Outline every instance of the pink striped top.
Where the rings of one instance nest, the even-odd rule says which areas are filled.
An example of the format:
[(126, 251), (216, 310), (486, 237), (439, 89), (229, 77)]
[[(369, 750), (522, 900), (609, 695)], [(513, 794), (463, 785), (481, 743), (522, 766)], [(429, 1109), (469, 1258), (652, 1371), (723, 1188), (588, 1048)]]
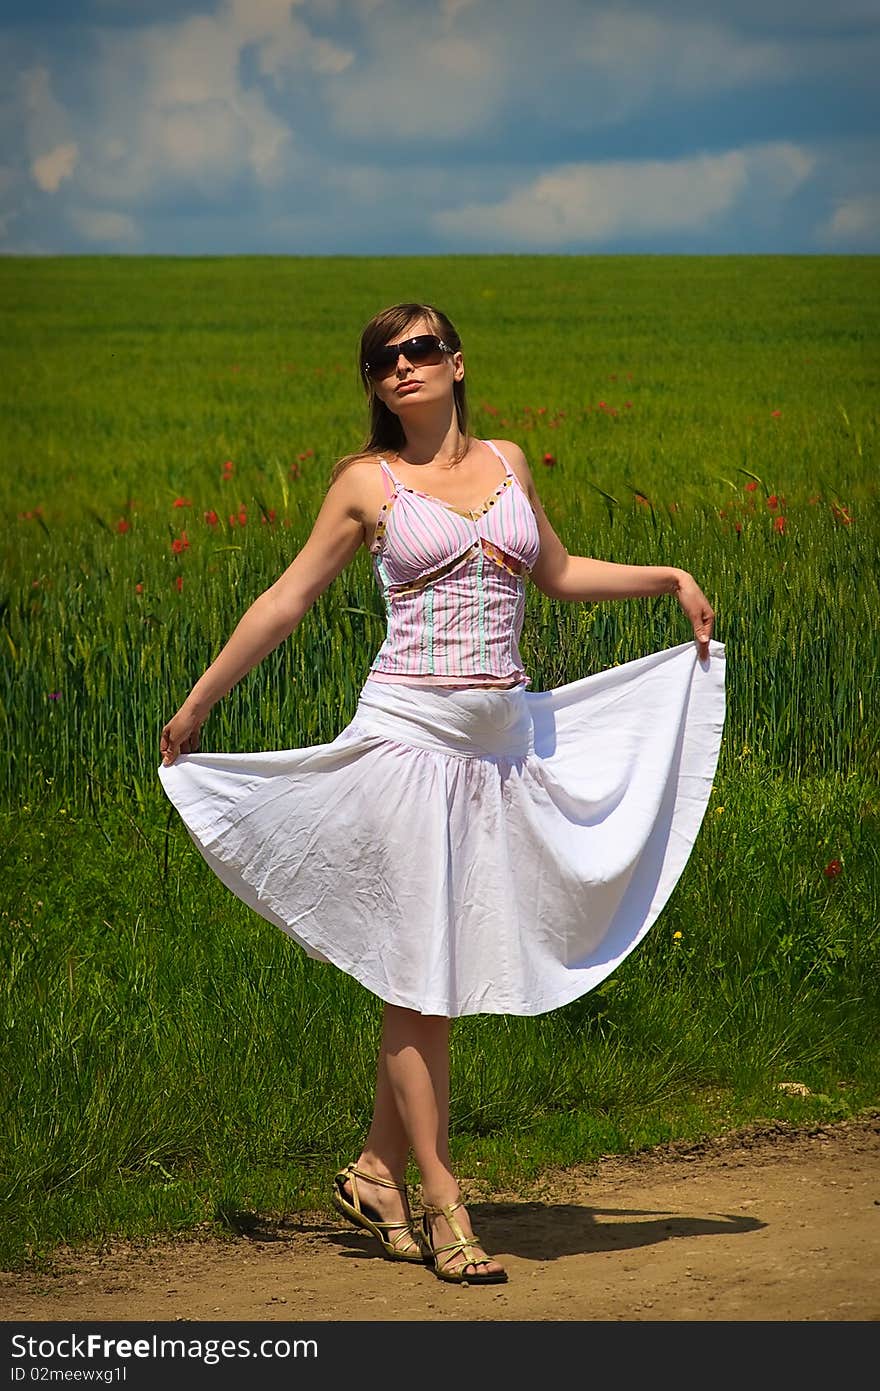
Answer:
[(386, 494), (371, 548), (374, 570), (386, 604), (387, 635), (370, 669), (370, 680), (455, 687), (496, 684), (529, 685), (518, 650), (525, 609), (525, 579), (539, 556), (540, 542), (536, 517), (526, 493), (495, 444), (486, 440), (506, 469), (502, 483), (477, 509), (466, 511), (400, 483), (384, 459), (380, 460)]

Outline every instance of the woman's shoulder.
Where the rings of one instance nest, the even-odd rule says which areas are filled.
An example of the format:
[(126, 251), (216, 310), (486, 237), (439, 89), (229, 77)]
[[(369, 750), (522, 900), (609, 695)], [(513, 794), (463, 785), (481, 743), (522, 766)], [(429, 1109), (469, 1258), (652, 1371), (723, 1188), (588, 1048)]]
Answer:
[(488, 442), (496, 448), (506, 461), (508, 465), (515, 474), (523, 487), (531, 496), (534, 489), (534, 481), (526, 455), (520, 445), (510, 439), (493, 439)]
[(371, 519), (375, 519), (376, 512), (385, 496), (387, 490), (382, 486), (380, 460), (385, 457), (374, 450), (363, 450), (344, 457), (338, 461), (331, 475), (330, 486), (347, 510), (365, 524)]
[(380, 462), (386, 457), (375, 450), (363, 450), (344, 456), (337, 462), (332, 471), (331, 482), (335, 482), (344, 476), (350, 482), (374, 479), (378, 473)]

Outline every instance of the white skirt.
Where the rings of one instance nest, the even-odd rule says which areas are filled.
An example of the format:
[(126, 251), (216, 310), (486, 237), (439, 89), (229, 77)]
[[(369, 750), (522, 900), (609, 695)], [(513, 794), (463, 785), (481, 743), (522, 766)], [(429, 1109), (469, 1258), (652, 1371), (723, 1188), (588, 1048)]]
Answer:
[(600, 984), (639, 943), (664, 907), (687, 862), (709, 801), (725, 719), (725, 649), (713, 639), (703, 662), (693, 640), (546, 691), (449, 689), (365, 681), (354, 718), (332, 742), (280, 752), (188, 754), (159, 769), (161, 783), (207, 863), (229, 889), (316, 958), (338, 966), (383, 1000), (430, 1015), (540, 1014), (570, 1002)]

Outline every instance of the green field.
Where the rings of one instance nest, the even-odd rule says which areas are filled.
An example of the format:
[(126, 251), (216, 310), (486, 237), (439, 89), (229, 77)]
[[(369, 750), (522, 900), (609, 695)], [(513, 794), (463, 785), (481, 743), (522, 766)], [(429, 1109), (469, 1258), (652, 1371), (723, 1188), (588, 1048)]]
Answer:
[[(257, 595), (288, 565), (307, 536), (336, 458), (362, 443), (367, 417), (355, 365), (360, 327), (382, 306), (409, 298), (439, 304), (462, 333), (473, 433), (523, 445), (549, 517), (571, 553), (690, 569), (711, 601), (727, 656), (729, 710), (715, 788), (695, 849), (671, 901), (642, 947), (594, 994), (539, 1019), (462, 1019), (453, 1029), (454, 1145), (461, 1172), (488, 1185), (516, 1183), (548, 1165), (726, 1129), (756, 1118), (835, 1119), (876, 1105), (880, 1096), (880, 779), (878, 775), (878, 417), (880, 270), (877, 258), (456, 257), (424, 259), (1, 259), (4, 559), (0, 594), (4, 1053), (1, 1262), (38, 1262), (59, 1242), (235, 1222), (238, 1214), (326, 1203), (331, 1171), (357, 1152), (369, 1114), (380, 1005), (350, 979), (310, 960), (214, 879), (164, 797), (157, 777), (159, 732)], [(363, 550), (284, 643), (215, 708), (202, 731), (202, 750), (288, 748), (333, 738), (350, 716), (385, 627), (381, 600)], [(673, 598), (562, 605), (530, 587), (521, 649), (536, 691), (689, 639), (691, 627)], [(809, 1097), (780, 1091), (782, 1081), (802, 1082)]]

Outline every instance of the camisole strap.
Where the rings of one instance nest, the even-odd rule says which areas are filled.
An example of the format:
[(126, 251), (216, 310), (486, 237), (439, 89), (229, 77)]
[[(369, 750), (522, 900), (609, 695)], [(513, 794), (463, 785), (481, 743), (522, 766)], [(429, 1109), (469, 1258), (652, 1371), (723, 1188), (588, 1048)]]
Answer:
[(384, 458), (380, 456), (380, 463), (382, 471), (382, 477), (386, 498), (391, 498), (394, 494), (395, 490), (401, 486), (396, 478), (391, 471)]
[(494, 444), (491, 440), (485, 439), (482, 442), (487, 444), (494, 452), (505, 467), (506, 473), (510, 474), (512, 472), (506, 459), (499, 449)]

